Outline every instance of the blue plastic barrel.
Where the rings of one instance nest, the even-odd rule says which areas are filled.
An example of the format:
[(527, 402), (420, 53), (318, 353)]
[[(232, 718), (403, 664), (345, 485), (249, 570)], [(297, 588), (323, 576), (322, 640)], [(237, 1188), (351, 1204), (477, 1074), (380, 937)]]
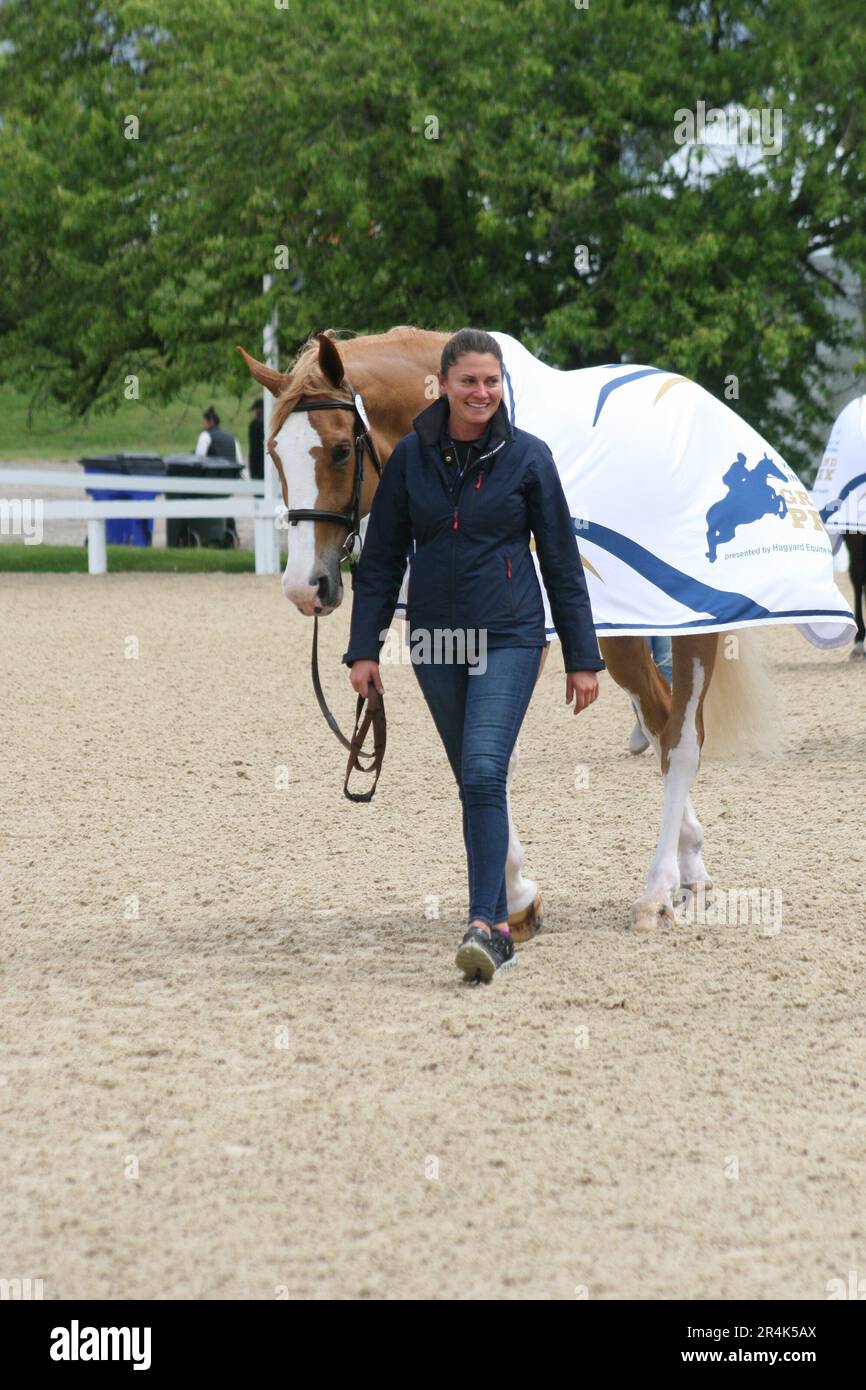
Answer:
[[(115, 453), (81, 458), (80, 463), (86, 473), (115, 473), (128, 475), (143, 474), (165, 475), (165, 464), (161, 456), (150, 453)], [(111, 518), (106, 521), (106, 543), (147, 547), (152, 544), (154, 518)], [(152, 500), (161, 495), (163, 491), (123, 491), (115, 489), (87, 488), (87, 494), (97, 500)]]

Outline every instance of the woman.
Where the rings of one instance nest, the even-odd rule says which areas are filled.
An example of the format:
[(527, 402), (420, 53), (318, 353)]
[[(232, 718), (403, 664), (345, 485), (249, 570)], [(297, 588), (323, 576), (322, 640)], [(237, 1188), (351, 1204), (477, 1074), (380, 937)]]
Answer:
[[(378, 657), (392, 618), (413, 539), (407, 609), (413, 667), (456, 778), (461, 802), (469, 884), (469, 920), (455, 960), (468, 979), (491, 980), (496, 971), (516, 960), (509, 930), (504, 870), (508, 845), (506, 775), (510, 756), (533, 691), (546, 638), (542, 597), (529, 546), (532, 531), (566, 667), (566, 703), (574, 697), (576, 714), (598, 698), (597, 670), (603, 670), (572, 520), (551, 452), (541, 439), (511, 427), (502, 399), (502, 353), (494, 337), (469, 327), (451, 336), (443, 349), (438, 376), (441, 397), (413, 420), (413, 431), (398, 442), (385, 467), (373, 501), (361, 557), (356, 571), (349, 649), (341, 659), (350, 666), (351, 686), (366, 698), (370, 682), (383, 692)], [(454, 633), (465, 640), (461, 660), (441, 651)]]

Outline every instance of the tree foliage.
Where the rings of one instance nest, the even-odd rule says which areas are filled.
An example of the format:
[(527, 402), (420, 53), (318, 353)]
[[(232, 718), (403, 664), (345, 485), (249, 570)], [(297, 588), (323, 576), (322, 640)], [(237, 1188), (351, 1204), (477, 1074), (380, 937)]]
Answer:
[[(623, 359), (681, 370), (720, 396), (731, 374), (740, 382), (737, 409), (800, 465), (812, 459), (826, 428), (820, 353), (852, 342), (852, 329), (832, 313), (833, 290), (814, 254), (826, 248), (861, 276), (866, 264), (866, 168), (863, 83), (866, 46), (857, 0), (587, 0), (497, 0), (469, 7), (461, 0), (285, 0), (73, 0), (6, 0), (0, 6), (0, 377), (41, 390), (78, 412), (119, 406), (128, 375), (140, 377), (142, 396), (160, 403), (191, 379), (248, 385), (232, 347), (240, 340), (255, 351), (265, 319), (277, 308), (283, 360), (315, 328), (330, 325), (370, 333), (403, 321), (445, 330), (470, 322), (512, 333), (551, 363), (568, 368)], [(677, 113), (700, 103), (781, 111), (783, 138), (777, 154), (724, 159), (718, 148), (676, 143)], [(794, 416), (780, 404), (782, 390), (798, 403)]]

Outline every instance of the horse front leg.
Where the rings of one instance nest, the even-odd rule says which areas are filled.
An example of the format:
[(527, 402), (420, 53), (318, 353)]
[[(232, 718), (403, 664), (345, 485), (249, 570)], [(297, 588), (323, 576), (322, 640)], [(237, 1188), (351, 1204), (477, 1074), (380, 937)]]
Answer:
[(690, 791), (700, 765), (700, 752), (704, 737), (703, 704), (714, 666), (718, 634), (673, 638), (673, 684), (669, 717), (661, 733), (659, 743), (664, 792), (661, 828), (655, 854), (649, 869), (645, 891), (632, 907), (632, 926), (637, 931), (652, 931), (660, 924), (673, 921), (673, 900), (683, 883), (693, 893), (711, 887), (702, 858), (703, 832), (690, 801)]
[[(525, 853), (513, 821), (510, 792), (511, 784), (519, 763), (519, 741), (516, 741), (510, 757), (506, 777), (506, 795), (509, 837), (505, 869), (505, 877), (509, 930), (514, 940), (520, 942), (531, 939), (541, 929), (543, 909), (537, 882), (524, 876), (522, 871), (525, 859)], [(540, 679), (550, 644), (543, 647), (536, 685)]]
[(537, 933), (541, 925), (542, 905), (537, 882), (524, 876), (522, 871), (525, 859), (525, 853), (513, 821), (510, 793), (510, 786), (519, 762), (519, 748), (516, 742), (509, 761), (506, 779), (506, 794), (509, 836), (505, 870), (505, 877), (509, 930), (514, 940), (520, 942), (528, 940)]
[[(677, 847), (677, 855), (680, 890), (696, 895), (703, 890), (706, 900), (713, 887), (702, 858), (704, 833), (690, 796), (686, 798)], [(632, 697), (632, 706), (639, 723), (652, 746), (662, 772), (661, 732), (670, 715), (670, 698), (665, 705), (657, 694), (649, 700)], [(648, 711), (642, 716), (642, 707)]]
[(680, 891), (685, 899), (686, 894), (699, 898), (708, 906), (712, 900), (713, 883), (705, 866), (702, 853), (704, 838), (703, 828), (695, 812), (690, 795), (686, 799), (677, 851)]
[[(628, 695), (635, 715), (661, 764), (663, 759), (662, 743), (664, 732), (669, 723), (671, 707), (671, 689), (652, 659), (648, 643), (643, 637), (632, 636), (601, 639), (600, 646), (608, 671), (614, 681), (623, 688)], [(641, 917), (645, 915), (642, 898), (633, 908), (633, 918), (640, 907)], [(657, 910), (654, 906), (652, 912), (655, 917)]]

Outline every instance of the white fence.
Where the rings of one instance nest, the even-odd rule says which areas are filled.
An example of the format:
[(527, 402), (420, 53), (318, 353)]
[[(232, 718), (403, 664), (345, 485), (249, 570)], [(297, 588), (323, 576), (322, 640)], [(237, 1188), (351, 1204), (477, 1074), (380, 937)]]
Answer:
[(105, 573), (107, 569), (106, 520), (125, 519), (219, 517), (229, 515), (253, 518), (255, 542), (255, 570), (257, 574), (273, 574), (279, 571), (279, 550), (276, 532), (276, 518), (283, 513), (282, 502), (264, 497), (264, 481), (171, 477), (160, 474), (129, 475), (125, 474), (52, 472), (34, 468), (1, 468), (0, 486), (43, 488), (91, 489), (134, 492), (183, 493), (181, 498), (128, 499), (104, 500), (71, 498), (67, 500), (35, 498), (41, 516), (46, 520), (84, 520), (87, 524), (89, 573)]

